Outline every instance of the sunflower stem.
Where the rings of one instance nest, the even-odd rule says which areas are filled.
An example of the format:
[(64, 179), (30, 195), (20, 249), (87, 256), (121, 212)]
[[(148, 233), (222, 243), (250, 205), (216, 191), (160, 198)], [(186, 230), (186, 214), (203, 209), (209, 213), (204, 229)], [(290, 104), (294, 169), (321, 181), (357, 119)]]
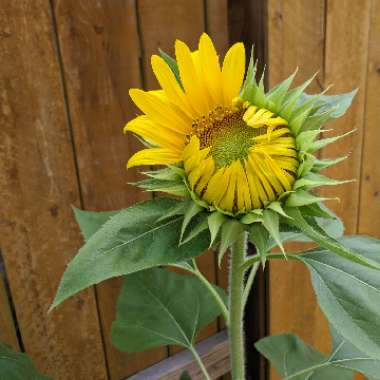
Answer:
[(231, 254), (231, 261), (229, 287), (229, 303), (230, 317), (229, 336), (232, 377), (235, 380), (245, 380), (245, 345), (243, 321), (244, 310), (243, 309), (243, 287), (245, 270), (242, 266), (245, 260), (247, 245), (246, 232), (242, 232), (232, 247)]

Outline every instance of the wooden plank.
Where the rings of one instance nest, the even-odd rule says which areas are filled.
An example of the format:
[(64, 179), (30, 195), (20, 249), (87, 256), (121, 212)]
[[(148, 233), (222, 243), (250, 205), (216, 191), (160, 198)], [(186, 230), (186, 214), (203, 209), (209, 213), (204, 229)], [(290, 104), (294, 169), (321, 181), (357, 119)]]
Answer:
[(380, 131), (378, 125), (378, 120), (380, 113), (380, 104), (378, 94), (380, 83), (380, 1), (372, 1), (370, 28), (370, 35), (368, 47), (367, 86), (362, 92), (366, 91), (365, 116), (365, 122), (363, 144), (362, 167), (360, 187), (360, 204), (358, 224), (358, 233), (373, 236), (380, 238), (380, 204), (379, 200), (380, 194), (380, 168), (377, 157), (378, 157), (380, 145)]
[[(204, 378), (190, 351), (186, 350), (176, 354), (165, 360), (133, 376), (128, 378), (128, 380), (178, 380), (183, 372), (187, 370), (193, 380), (203, 380)], [(227, 332), (222, 331), (196, 345), (196, 349), (210, 375), (211, 379), (216, 379), (230, 371), (229, 350)]]
[(56, 379), (77, 379), (92, 378), (101, 380), (107, 378), (96, 306), (92, 288), (67, 301), (49, 315), (48, 310), (57, 289), (59, 280), (67, 264), (80, 244), (80, 236), (73, 219), (70, 204), (80, 205), (75, 165), (67, 119), (59, 65), (56, 54), (50, 4), (48, 0), (25, 1), (10, 1), (4, 0), (0, 12), (0, 22), (2, 26), (0, 51), (2, 66), (0, 77), (1, 93), (0, 121), (1, 125), (0, 182), (2, 205), (0, 212), (0, 231), (3, 255), (23, 342), (26, 350), (41, 371)]
[[(159, 87), (151, 69), (150, 63), (151, 55), (158, 53), (158, 47), (174, 56), (174, 43), (176, 39), (180, 39), (187, 43), (191, 49), (196, 49), (200, 35), (205, 29), (205, 12), (203, 0), (197, 0), (190, 2), (186, 0), (179, 0), (175, 2), (168, 0), (162, 0), (159, 2), (153, 2), (149, 0), (139, 0), (138, 5), (139, 25), (143, 63), (144, 82), (147, 89), (154, 89)], [(212, 282), (216, 282), (216, 272), (214, 256), (213, 252), (208, 252), (197, 259), (197, 264), (204, 275)], [(211, 335), (217, 331), (217, 324), (215, 321), (202, 330), (198, 337), (199, 341)], [(170, 352), (177, 352), (179, 348), (171, 348)], [(214, 26), (215, 31), (218, 26)]]
[[(268, 46), (267, 57), (268, 63), (269, 85), (270, 87), (289, 76), (299, 66), (299, 70), (296, 80), (296, 84), (301, 83), (319, 71), (317, 78), (308, 91), (313, 92), (320, 91), (323, 85), (324, 75), (325, 0), (302, 1), (268, 0), (268, 19), (267, 24)], [(298, 334), (304, 339), (322, 349), (326, 349), (326, 342), (327, 326), (316, 302), (310, 282), (309, 272), (305, 267), (295, 263), (271, 262), (269, 268), (269, 334), (273, 335), (285, 332), (290, 332)], [(270, 374), (270, 379), (280, 379), (272, 367)]]
[[(61, 50), (76, 149), (83, 200), (86, 209), (99, 210), (120, 209), (147, 198), (148, 194), (127, 184), (137, 179), (137, 170), (125, 170), (125, 165), (128, 159), (141, 145), (133, 135), (122, 135), (122, 128), (127, 121), (133, 118), (138, 111), (133, 105), (128, 94), (129, 87), (141, 87), (140, 58), (140, 48), (137, 29), (136, 5), (134, 0), (118, 1), (103, 0), (98, 2), (69, 0), (57, 3), (54, 8)], [(156, 349), (136, 354), (121, 353), (112, 345), (110, 332), (122, 278), (107, 281), (97, 287), (97, 296), (110, 375), (111, 379), (119, 379), (132, 374), (166, 357), (167, 352), (165, 348)]]
[[(380, 84), (380, 2), (376, 0), (372, 2), (372, 7), (370, 11), (370, 21), (366, 88), (362, 90), (366, 92), (365, 99), (365, 108), (363, 138), (361, 179), (360, 184), (359, 214), (357, 230), (359, 234), (374, 236), (380, 239), (380, 204), (379, 200), (380, 188), (380, 168), (378, 164), (378, 156), (380, 145), (380, 132), (378, 126), (378, 119), (380, 112), (380, 103), (378, 97), (378, 91)], [(357, 376), (356, 380), (365, 379), (364, 376)]]
[(9, 345), (15, 350), (18, 351), (20, 350), (16, 329), (15, 322), (12, 315), (11, 307), (6, 288), (4, 278), (0, 272), (0, 311), (1, 309), (0, 318), (0, 341)]

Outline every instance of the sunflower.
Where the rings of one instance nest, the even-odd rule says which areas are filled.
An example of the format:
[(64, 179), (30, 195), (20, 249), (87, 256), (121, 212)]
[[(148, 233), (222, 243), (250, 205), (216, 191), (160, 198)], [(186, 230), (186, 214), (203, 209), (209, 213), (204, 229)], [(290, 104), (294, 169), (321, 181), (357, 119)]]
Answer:
[(151, 61), (153, 70), (162, 90), (146, 92), (138, 89), (130, 89), (130, 96), (144, 114), (134, 119), (127, 124), (124, 130), (133, 132), (155, 146), (137, 152), (129, 161), (128, 167), (139, 165), (183, 165), (190, 190), (208, 205), (229, 213), (240, 213), (263, 207), (270, 202), (275, 200), (283, 193), (291, 190), (299, 164), (297, 158), (296, 143), (286, 120), (265, 108), (243, 100), (240, 95), (245, 73), (245, 50), (242, 43), (237, 43), (230, 48), (225, 57), (222, 66), (211, 39), (206, 33), (200, 37), (198, 50), (192, 53), (186, 44), (178, 40), (175, 44), (175, 54), (178, 65), (180, 82), (162, 57), (153, 54)]

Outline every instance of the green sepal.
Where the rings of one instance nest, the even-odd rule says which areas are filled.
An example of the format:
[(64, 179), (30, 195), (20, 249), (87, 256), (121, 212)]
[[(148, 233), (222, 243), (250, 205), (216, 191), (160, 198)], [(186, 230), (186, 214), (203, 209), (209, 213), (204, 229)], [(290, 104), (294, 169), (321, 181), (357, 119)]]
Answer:
[(270, 209), (274, 211), (278, 214), (286, 218), (290, 218), (289, 217), (284, 210), (280, 202), (276, 201), (274, 201), (270, 203), (265, 207), (268, 209)]
[(290, 194), (285, 203), (287, 207), (298, 207), (308, 205), (315, 203), (319, 203), (324, 201), (328, 199), (328, 198), (316, 196), (307, 191), (302, 189), (299, 189), (294, 192)]
[(291, 75), (286, 79), (274, 87), (266, 94), (267, 100), (268, 102), (272, 102), (274, 106), (275, 107), (271, 107), (271, 111), (276, 113), (278, 114), (282, 107), (284, 100), (293, 81), (298, 71), (298, 67), (292, 75)]
[(254, 59), (254, 49), (252, 45), (250, 59), (249, 63), (245, 80), (240, 95), (243, 100), (246, 100), (251, 102), (255, 89), (257, 86), (256, 79), (257, 65), (257, 61), (255, 64)]
[(183, 197), (189, 197), (189, 192), (187, 187), (182, 179), (170, 180), (164, 180), (151, 178), (132, 183), (134, 185), (147, 191), (156, 192), (164, 192), (173, 195)]
[(294, 111), (296, 110), (296, 106), (299, 99), (304, 91), (311, 83), (314, 79), (316, 77), (317, 73), (310, 78), (301, 85), (290, 91), (288, 93), (285, 98), (283, 106), (279, 112), (279, 116), (283, 117), (286, 120), (290, 120)]
[(157, 220), (156, 222), (160, 222), (165, 220), (170, 219), (175, 216), (182, 215), (184, 215), (186, 211), (190, 206), (192, 202), (191, 200), (185, 199), (185, 200), (177, 202), (174, 206), (169, 209), (165, 214), (160, 216)]
[(255, 246), (257, 250), (257, 253), (261, 256), (262, 260), (263, 260), (270, 249), (269, 242), (269, 233), (267, 229), (261, 224), (256, 223), (258, 224), (254, 224), (249, 227), (249, 239)]
[(242, 224), (236, 220), (230, 219), (223, 224), (221, 230), (221, 236), (218, 254), (218, 263), (219, 267), (220, 267), (225, 253), (235, 242), (244, 230)]
[(223, 214), (217, 211), (215, 211), (209, 215), (207, 220), (211, 237), (210, 242), (210, 247), (213, 245), (223, 224), (227, 219), (227, 217)]
[(316, 159), (312, 154), (306, 153), (301, 156), (300, 158), (300, 166), (298, 167), (297, 174), (298, 178), (301, 177), (305, 176), (308, 173), (313, 169)]
[(313, 165), (313, 171), (319, 172), (320, 171), (330, 167), (338, 164), (348, 158), (350, 156), (346, 155), (348, 156), (344, 156), (333, 159), (315, 159), (315, 161)]
[(186, 237), (182, 239), (179, 245), (181, 245), (185, 244), (189, 242), (196, 237), (201, 233), (206, 230), (208, 230), (208, 224), (206, 216), (203, 216), (203, 219), (202, 217), (197, 220), (195, 224), (190, 230)]
[(262, 220), (263, 210), (259, 209), (255, 209), (257, 210), (252, 210), (252, 211), (244, 215), (240, 220), (241, 223), (244, 224), (248, 225), (253, 223), (262, 222)]
[(316, 173), (310, 172), (305, 176), (299, 179), (294, 183), (293, 188), (295, 190), (302, 188), (309, 189), (318, 188), (316, 187), (325, 186), (333, 186), (353, 182), (353, 180), (336, 180)]
[(263, 212), (263, 221), (262, 223), (270, 235), (274, 240), (280, 248), (285, 257), (286, 253), (282, 244), (280, 233), (280, 222), (279, 224), (280, 217), (278, 213), (274, 211), (269, 209), (265, 209)]
[[(344, 115), (350, 106), (358, 90), (356, 89), (348, 93), (345, 93), (337, 95), (324, 95), (319, 98), (317, 102), (318, 110), (316, 114), (320, 114), (326, 112), (330, 112), (332, 118), (338, 118)], [(315, 95), (311, 95), (304, 93), (302, 96), (302, 103), (307, 101)]]
[(186, 229), (189, 224), (194, 217), (198, 214), (204, 210), (202, 207), (197, 204), (193, 202), (190, 202), (189, 206), (186, 210), (184, 214), (184, 216), (181, 228), (180, 237), (180, 245), (182, 242), (182, 240)]
[(354, 130), (348, 131), (348, 132), (338, 136), (330, 137), (317, 140), (313, 142), (310, 146), (308, 150), (308, 152), (313, 153), (323, 148), (328, 145), (337, 141), (352, 134), (352, 133), (356, 132), (356, 129), (352, 129)]
[(296, 138), (296, 143), (298, 150), (304, 152), (308, 152), (309, 149), (319, 134), (323, 133), (324, 131), (320, 129), (316, 130), (310, 130), (304, 131), (298, 134)]
[(180, 76), (178, 65), (175, 59), (173, 58), (161, 49), (159, 49), (159, 52), (161, 56), (168, 65), (175, 76), (176, 80), (183, 90), (184, 89)]
[(303, 232), (307, 236), (314, 241), (320, 246), (346, 259), (361, 265), (374, 269), (380, 269), (380, 264), (374, 261), (367, 259), (341, 244), (338, 240), (330, 236), (312, 219), (305, 219), (298, 208), (290, 207), (285, 210), (292, 218), (283, 221), (290, 225), (294, 226)]
[(301, 212), (302, 215), (306, 216), (317, 217), (332, 220), (337, 219), (337, 216), (322, 203), (314, 203), (312, 204), (306, 205), (299, 208)]

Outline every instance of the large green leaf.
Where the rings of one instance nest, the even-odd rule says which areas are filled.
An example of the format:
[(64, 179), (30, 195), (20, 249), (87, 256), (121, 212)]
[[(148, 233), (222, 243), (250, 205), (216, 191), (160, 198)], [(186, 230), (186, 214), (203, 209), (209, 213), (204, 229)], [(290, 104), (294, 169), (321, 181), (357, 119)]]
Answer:
[[(126, 279), (118, 301), (116, 319), (112, 326), (112, 339), (116, 347), (122, 351), (131, 352), (139, 352), (154, 347), (165, 345), (179, 345), (187, 348), (191, 347), (199, 329), (214, 320), (221, 312), (210, 292), (206, 291), (204, 286), (196, 277), (180, 275), (161, 268), (153, 268), (148, 270), (130, 275)], [(216, 287), (221, 296), (225, 299), (224, 291)]]
[[(121, 211), (107, 221), (92, 235), (67, 267), (62, 279), (52, 307), (56, 306), (69, 297), (85, 288), (98, 283), (109, 278), (132, 273), (155, 266), (182, 262), (197, 256), (207, 249), (209, 242), (209, 234), (206, 230), (199, 234), (188, 243), (178, 246), (181, 227), (183, 219), (183, 215), (176, 216), (159, 222), (156, 221), (172, 208), (178, 201), (171, 199), (159, 198), (154, 200), (147, 201)], [(90, 229), (82, 224), (82, 229), (87, 230), (86, 235)], [(104, 222), (104, 214), (99, 217)]]
[(353, 376), (353, 371), (340, 366), (340, 361), (336, 360), (334, 355), (327, 357), (304, 342), (297, 336), (290, 334), (283, 334), (281, 335), (267, 337), (260, 340), (255, 344), (256, 349), (269, 360), (283, 377), (283, 380), (351, 380)]
[[(380, 359), (380, 274), (378, 270), (367, 267), (333, 254), (327, 250), (319, 248), (297, 256), (310, 268), (313, 285), (319, 304), (332, 326), (348, 341), (370, 357)], [(363, 258), (380, 264), (380, 241), (372, 238), (352, 236), (339, 239), (339, 243), (351, 251), (359, 252)]]
[(9, 380), (51, 380), (51, 378), (40, 374), (36, 369), (31, 359), (24, 353), (17, 352), (13, 350), (8, 346), (0, 341), (0, 379)]
[(333, 328), (331, 328), (331, 332), (333, 339), (333, 343), (334, 359), (341, 362), (342, 365), (355, 371), (360, 372), (374, 380), (380, 380), (380, 360), (372, 358), (365, 354), (352, 344), (346, 340)]

